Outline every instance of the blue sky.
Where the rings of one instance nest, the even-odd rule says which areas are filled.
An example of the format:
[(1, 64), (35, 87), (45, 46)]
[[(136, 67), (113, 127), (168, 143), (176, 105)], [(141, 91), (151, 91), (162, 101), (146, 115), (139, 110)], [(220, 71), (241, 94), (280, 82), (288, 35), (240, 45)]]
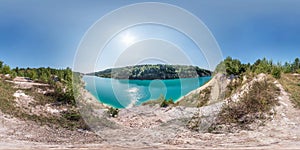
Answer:
[[(59, 68), (72, 67), (74, 57), (79, 44), (86, 31), (99, 19), (109, 12), (126, 5), (145, 1), (131, 0), (114, 0), (110, 1), (86, 0), (12, 0), (0, 0), (0, 60), (13, 67), (52, 67)], [(238, 0), (192, 0), (182, 1), (171, 0), (169, 1), (156, 1), (176, 5), (189, 11), (201, 19), (210, 30), (216, 39), (222, 51), (224, 57), (229, 56), (240, 59), (243, 62), (253, 62), (259, 58), (266, 57), (275, 61), (293, 61), (295, 57), (300, 57), (300, 1), (294, 0), (246, 0), (242, 1)]]

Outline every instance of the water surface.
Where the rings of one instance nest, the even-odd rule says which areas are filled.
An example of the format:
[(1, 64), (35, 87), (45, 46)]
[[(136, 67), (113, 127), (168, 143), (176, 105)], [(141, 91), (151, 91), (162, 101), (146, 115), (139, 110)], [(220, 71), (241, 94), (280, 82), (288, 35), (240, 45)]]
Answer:
[(144, 102), (151, 100), (157, 99), (161, 96), (165, 96), (167, 100), (168, 99), (172, 98), (174, 102), (191, 91), (201, 86), (211, 79), (211, 77), (188, 78), (180, 79), (156, 80), (132, 80), (122, 79), (104, 78), (92, 76), (84, 76), (83, 79), (86, 83), (85, 88), (90, 92), (101, 102), (117, 108), (121, 108), (130, 107), (135, 105), (139, 105)]

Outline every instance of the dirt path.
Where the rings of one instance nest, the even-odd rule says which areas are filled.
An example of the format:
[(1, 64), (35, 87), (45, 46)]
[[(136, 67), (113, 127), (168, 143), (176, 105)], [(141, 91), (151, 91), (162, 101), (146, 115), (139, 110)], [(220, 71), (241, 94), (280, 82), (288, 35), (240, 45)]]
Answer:
[(45, 126), (40, 126), (33, 122), (23, 121), (8, 116), (0, 113), (0, 149), (44, 149), (70, 149), (74, 148), (79, 149), (98, 149), (103, 141), (103, 139), (97, 135), (91, 132), (81, 131), (71, 131), (62, 129), (58, 129)]

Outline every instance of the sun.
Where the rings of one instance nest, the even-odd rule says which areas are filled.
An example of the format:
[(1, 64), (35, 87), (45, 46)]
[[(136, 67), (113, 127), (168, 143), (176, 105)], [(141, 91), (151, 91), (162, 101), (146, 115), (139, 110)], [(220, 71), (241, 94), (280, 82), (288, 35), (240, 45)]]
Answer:
[(127, 33), (122, 37), (122, 42), (127, 45), (130, 45), (134, 43), (135, 37), (136, 36), (131, 35), (133, 34)]

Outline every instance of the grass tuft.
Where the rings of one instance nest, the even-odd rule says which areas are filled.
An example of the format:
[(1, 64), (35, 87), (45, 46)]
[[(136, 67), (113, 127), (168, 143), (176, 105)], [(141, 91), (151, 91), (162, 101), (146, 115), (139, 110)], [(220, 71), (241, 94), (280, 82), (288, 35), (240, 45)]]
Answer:
[(283, 74), (280, 80), (279, 81), (284, 87), (286, 91), (288, 91), (291, 95), (291, 99), (293, 103), (294, 103), (296, 108), (300, 108), (300, 92), (299, 94), (300, 88), (300, 77), (298, 76), (297, 76), (290, 74)]

